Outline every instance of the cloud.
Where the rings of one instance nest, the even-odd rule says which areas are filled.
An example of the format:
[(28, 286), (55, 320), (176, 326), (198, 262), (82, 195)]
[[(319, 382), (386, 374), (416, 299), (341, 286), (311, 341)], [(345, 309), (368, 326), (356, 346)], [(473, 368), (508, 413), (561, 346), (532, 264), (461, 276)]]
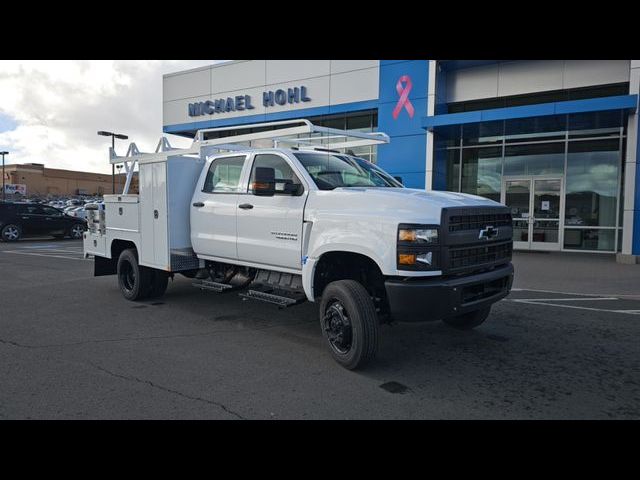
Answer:
[[(213, 60), (191, 61), (55, 61), (10, 61), (2, 60), (0, 67), (0, 149), (8, 150), (7, 163), (21, 163), (32, 162), (43, 163), (48, 167), (108, 173), (112, 170), (107, 162), (110, 139), (96, 135), (97, 130), (106, 130), (129, 135), (129, 141), (116, 141), (116, 149), (120, 155), (125, 153), (128, 142), (133, 140), (141, 151), (153, 151), (162, 133), (162, 74), (217, 63)], [(176, 147), (188, 147), (190, 140), (168, 135), (170, 142)]]

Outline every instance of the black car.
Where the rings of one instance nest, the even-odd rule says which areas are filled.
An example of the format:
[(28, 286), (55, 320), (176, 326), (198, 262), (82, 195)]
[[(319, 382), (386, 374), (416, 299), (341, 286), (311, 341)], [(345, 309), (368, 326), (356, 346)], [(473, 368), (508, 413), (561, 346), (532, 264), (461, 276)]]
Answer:
[(49, 206), (33, 203), (9, 202), (0, 202), (0, 239), (4, 241), (16, 241), (24, 235), (51, 235), (57, 238), (62, 238), (66, 236), (76, 239), (81, 238), (88, 225), (84, 219), (72, 217), (57, 209)]

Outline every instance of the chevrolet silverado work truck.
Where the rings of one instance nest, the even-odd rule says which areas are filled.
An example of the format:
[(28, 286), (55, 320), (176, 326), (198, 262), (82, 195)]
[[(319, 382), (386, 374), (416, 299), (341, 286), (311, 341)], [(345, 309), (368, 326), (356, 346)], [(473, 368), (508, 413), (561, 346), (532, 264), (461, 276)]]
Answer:
[[(480, 325), (489, 316), (491, 305), (509, 294), (513, 279), (511, 214), (507, 207), (491, 200), (467, 194), (406, 188), (395, 178), (375, 165), (348, 152), (351, 147), (388, 143), (389, 137), (380, 132), (366, 133), (318, 127), (305, 120), (294, 120), (238, 127), (199, 130), (190, 149), (173, 149), (163, 137), (154, 153), (142, 154), (133, 143), (123, 158), (110, 149), (111, 163), (124, 163), (128, 178), (122, 194), (105, 195), (104, 210), (90, 210), (84, 241), (85, 256), (95, 257), (95, 276), (115, 274), (124, 298), (134, 301), (163, 296), (169, 281), (177, 272), (191, 279), (198, 288), (224, 294), (235, 291), (245, 298), (287, 308), (305, 301), (318, 302), (320, 329), (335, 360), (346, 368), (356, 369), (375, 358), (381, 322), (441, 320), (455, 328), (466, 329)], [(128, 193), (135, 166), (139, 174), (139, 194)]]

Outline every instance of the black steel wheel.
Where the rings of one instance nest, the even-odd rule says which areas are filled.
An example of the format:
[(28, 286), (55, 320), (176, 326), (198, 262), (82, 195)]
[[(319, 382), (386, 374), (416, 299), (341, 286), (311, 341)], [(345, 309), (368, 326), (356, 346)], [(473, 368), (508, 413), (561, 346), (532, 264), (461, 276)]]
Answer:
[(161, 297), (165, 294), (168, 284), (169, 275), (167, 272), (155, 269), (152, 268), (150, 285), (149, 292), (147, 296), (150, 298), (157, 298)]
[(355, 369), (363, 366), (372, 360), (376, 355), (378, 346), (378, 318), (373, 301), (366, 289), (359, 283), (353, 280), (340, 280), (331, 283), (325, 288), (320, 305), (320, 321), (323, 335), (335, 360), (347, 369)]
[(119, 256), (117, 267), (117, 275), (120, 289), (124, 297), (128, 300), (134, 301), (143, 299), (147, 297), (151, 288), (151, 271), (147, 268), (139, 265), (135, 250), (131, 249), (125, 249)]

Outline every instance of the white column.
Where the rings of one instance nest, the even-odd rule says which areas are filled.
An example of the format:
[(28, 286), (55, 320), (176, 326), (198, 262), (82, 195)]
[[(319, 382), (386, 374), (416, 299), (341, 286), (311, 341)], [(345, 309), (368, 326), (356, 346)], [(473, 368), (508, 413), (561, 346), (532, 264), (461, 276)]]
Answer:
[[(425, 140), (426, 142), (426, 157), (425, 180), (425, 189), (429, 191), (433, 189), (434, 151), (434, 136), (432, 131), (427, 131)], [(435, 114), (436, 94), (436, 89), (437, 61), (434, 60), (430, 60), (428, 66), (429, 70), (428, 75), (427, 110), (427, 116), (432, 116)]]
[[(622, 250), (618, 260), (623, 262), (632, 261), (635, 263), (635, 258), (631, 257), (632, 253), (632, 248), (634, 224), (634, 216), (635, 212), (640, 206), (634, 205), (636, 184), (637, 140), (638, 142), (638, 111), (629, 114), (627, 125), (627, 135), (625, 160), (624, 198), (623, 215)], [(630, 94), (640, 94), (640, 60), (632, 60), (630, 74)]]

